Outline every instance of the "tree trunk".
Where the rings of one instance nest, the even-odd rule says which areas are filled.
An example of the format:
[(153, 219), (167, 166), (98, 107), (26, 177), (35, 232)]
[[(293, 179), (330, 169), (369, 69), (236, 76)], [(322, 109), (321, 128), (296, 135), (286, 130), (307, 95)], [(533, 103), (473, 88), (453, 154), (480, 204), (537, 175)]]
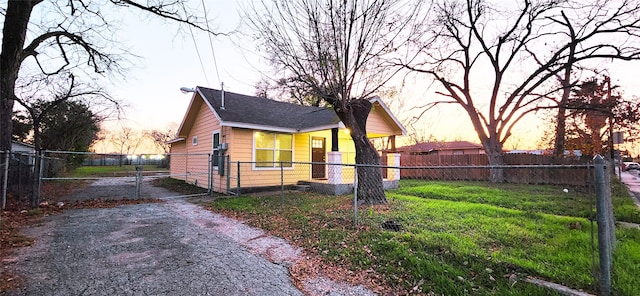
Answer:
[[(505, 165), (503, 152), (502, 147), (502, 143), (496, 139), (498, 137), (493, 137), (491, 138), (482, 139), (482, 141), (490, 166), (501, 166)], [(506, 181), (505, 171), (504, 168), (490, 168), (490, 174), (489, 178), (490, 182), (497, 183), (502, 183)]]
[(556, 117), (556, 124), (557, 124), (556, 128), (554, 144), (553, 157), (558, 159), (564, 155), (565, 146), (566, 122), (566, 109), (562, 103), (558, 109), (558, 113)]
[[(500, 141), (500, 137), (494, 122), (487, 127), (488, 132), (485, 132), (480, 117), (476, 111), (475, 107), (471, 105), (465, 107), (465, 110), (469, 116), (476, 132), (477, 133), (482, 144), (490, 166), (502, 166), (505, 164), (504, 159), (502, 142)], [(495, 183), (501, 183), (506, 181), (504, 168), (489, 168), (490, 172), (489, 181)]]
[(2, 39), (2, 50), (0, 53), (0, 151), (11, 151), (12, 125), (12, 120), (15, 92), (15, 85), (22, 60), (21, 59), (28, 23), (33, 6), (42, 1), (33, 1), (26, 0), (22, 1), (8, 1), (5, 16)]
[(575, 60), (576, 40), (575, 32), (570, 25), (570, 34), (572, 42), (570, 44), (568, 60), (564, 70), (564, 76), (560, 81), (563, 88), (562, 96), (558, 108), (559, 106), (557, 117), (557, 125), (554, 144), (553, 157), (556, 158), (556, 163), (559, 163), (559, 158), (563, 157), (566, 143), (566, 110), (571, 92), (571, 74), (573, 66)]
[(387, 200), (384, 191), (382, 173), (380, 166), (380, 157), (372, 143), (369, 140), (366, 133), (366, 125), (367, 119), (372, 107), (372, 103), (368, 100), (364, 99), (354, 99), (346, 106), (335, 108), (337, 114), (346, 127), (350, 129), (351, 137), (354, 142), (356, 151), (356, 164), (362, 164), (367, 166), (359, 166), (357, 170), (358, 184), (357, 190), (358, 198), (362, 204), (372, 205), (375, 204), (386, 204)]
[(40, 130), (40, 126), (41, 122), (40, 117), (36, 115), (33, 109), (30, 109), (31, 116), (33, 119), (33, 131), (35, 154), (34, 171), (31, 180), (31, 195), (30, 199), (32, 208), (38, 207), (40, 203), (40, 169), (43, 164), (43, 158), (41, 158), (42, 147), (42, 143)]

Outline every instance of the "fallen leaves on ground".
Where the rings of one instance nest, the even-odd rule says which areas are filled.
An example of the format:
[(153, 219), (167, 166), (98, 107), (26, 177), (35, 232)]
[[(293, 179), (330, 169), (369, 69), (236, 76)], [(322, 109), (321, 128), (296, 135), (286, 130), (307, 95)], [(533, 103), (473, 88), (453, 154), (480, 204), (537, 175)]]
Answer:
[[(293, 282), (300, 290), (310, 294), (303, 285), (307, 280), (320, 277), (328, 278), (336, 282), (344, 282), (354, 286), (361, 285), (365, 287), (379, 295), (405, 295), (406, 291), (395, 290), (387, 285), (383, 276), (371, 269), (367, 270), (354, 271), (347, 268), (350, 264), (346, 262), (333, 262), (325, 259), (319, 254), (317, 249), (308, 247), (319, 245), (320, 238), (316, 236), (307, 236), (305, 244), (298, 241), (301, 230), (290, 224), (288, 219), (279, 214), (266, 215), (253, 213), (246, 213), (220, 209), (207, 206), (208, 210), (213, 211), (234, 219), (242, 221), (248, 225), (262, 229), (271, 235), (283, 238), (293, 245), (304, 249), (304, 253), (296, 263), (289, 268)], [(336, 227), (351, 228), (353, 222), (349, 220), (335, 220), (331, 222)], [(310, 219), (311, 223), (323, 225), (322, 219)], [(352, 234), (356, 236), (358, 231), (366, 231), (366, 226), (361, 226)], [(351, 210), (349, 205), (341, 205), (334, 210), (346, 209)], [(388, 210), (388, 206), (380, 206), (382, 211)]]

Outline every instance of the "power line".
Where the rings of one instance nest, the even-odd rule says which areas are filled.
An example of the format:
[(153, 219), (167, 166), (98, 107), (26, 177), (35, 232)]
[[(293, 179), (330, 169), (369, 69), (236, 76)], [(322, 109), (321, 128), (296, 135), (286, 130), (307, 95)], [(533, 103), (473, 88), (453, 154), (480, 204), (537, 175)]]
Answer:
[[(219, 84), (222, 85), (222, 82), (219, 74), (217, 62), (214, 49), (211, 34), (212, 33), (208, 33), (209, 42), (212, 53), (214, 64), (214, 66), (218, 80)], [(207, 14), (207, 10), (205, 6), (205, 2), (206, 1), (202, 0), (202, 2), (205, 18), (207, 29), (210, 32), (209, 23)]]
[(208, 78), (207, 73), (206, 75), (206, 70), (202, 61), (202, 60), (194, 34), (192, 29), (191, 26), (188, 26), (192, 37), (199, 61), (208, 86), (210, 84)]

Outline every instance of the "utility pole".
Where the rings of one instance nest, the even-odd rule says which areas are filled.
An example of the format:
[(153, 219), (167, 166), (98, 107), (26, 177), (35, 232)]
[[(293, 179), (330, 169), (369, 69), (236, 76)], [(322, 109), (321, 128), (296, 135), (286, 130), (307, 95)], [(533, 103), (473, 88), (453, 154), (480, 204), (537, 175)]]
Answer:
[[(609, 139), (608, 144), (610, 151), (610, 162), (612, 166), (611, 172), (615, 177), (615, 157), (614, 144), (613, 137), (614, 133), (613, 131), (614, 125), (613, 106), (608, 110), (609, 114)], [(611, 80), (609, 76), (605, 76), (605, 80), (607, 87), (607, 104), (611, 104)]]

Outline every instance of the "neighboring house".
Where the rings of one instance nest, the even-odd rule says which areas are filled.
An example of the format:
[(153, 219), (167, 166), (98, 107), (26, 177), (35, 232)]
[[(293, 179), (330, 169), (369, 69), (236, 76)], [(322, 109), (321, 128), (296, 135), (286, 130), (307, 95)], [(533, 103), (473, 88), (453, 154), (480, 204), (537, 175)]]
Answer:
[(35, 154), (35, 147), (32, 145), (16, 141), (12, 141), (11, 144), (11, 151), (16, 153), (31, 154)]
[(16, 141), (12, 141), (12, 146), (11, 150), (13, 154), (13, 158), (17, 160), (19, 159), (24, 164), (33, 165), (35, 161), (35, 146), (28, 144)]
[[(348, 132), (333, 110), (327, 108), (306, 106), (201, 87), (197, 87), (177, 133), (177, 138), (171, 141), (171, 161), (170, 166), (172, 175), (203, 187), (210, 181), (213, 185), (213, 191), (226, 192), (236, 185), (225, 180), (222, 158), (212, 157), (212, 180), (203, 180), (190, 172), (207, 171), (209, 165), (205, 160), (194, 161), (195, 157), (180, 157), (180, 155), (202, 154), (223, 155), (229, 158), (233, 163), (242, 162), (251, 165), (242, 171), (242, 187), (254, 187), (273, 186), (281, 183), (281, 173), (280, 163), (283, 162), (283, 170), (297, 172), (283, 177), (286, 184), (294, 184), (304, 180), (336, 184), (353, 183), (353, 177), (347, 177), (338, 166), (329, 166), (324, 163), (355, 163), (355, 148)], [(367, 130), (369, 138), (387, 138), (395, 142), (395, 136), (406, 134), (404, 128), (379, 98), (372, 98), (373, 107), (367, 121)], [(399, 165), (399, 156), (391, 153), (389, 163)], [(392, 177), (397, 182), (400, 173), (393, 172)], [(311, 161), (314, 165), (302, 165)]]
[(404, 153), (411, 155), (438, 155), (442, 156), (447, 155), (476, 155), (485, 154), (484, 150), (482, 145), (466, 141), (453, 141), (451, 142), (436, 142), (420, 143), (413, 145), (405, 146), (397, 148), (397, 152)]

